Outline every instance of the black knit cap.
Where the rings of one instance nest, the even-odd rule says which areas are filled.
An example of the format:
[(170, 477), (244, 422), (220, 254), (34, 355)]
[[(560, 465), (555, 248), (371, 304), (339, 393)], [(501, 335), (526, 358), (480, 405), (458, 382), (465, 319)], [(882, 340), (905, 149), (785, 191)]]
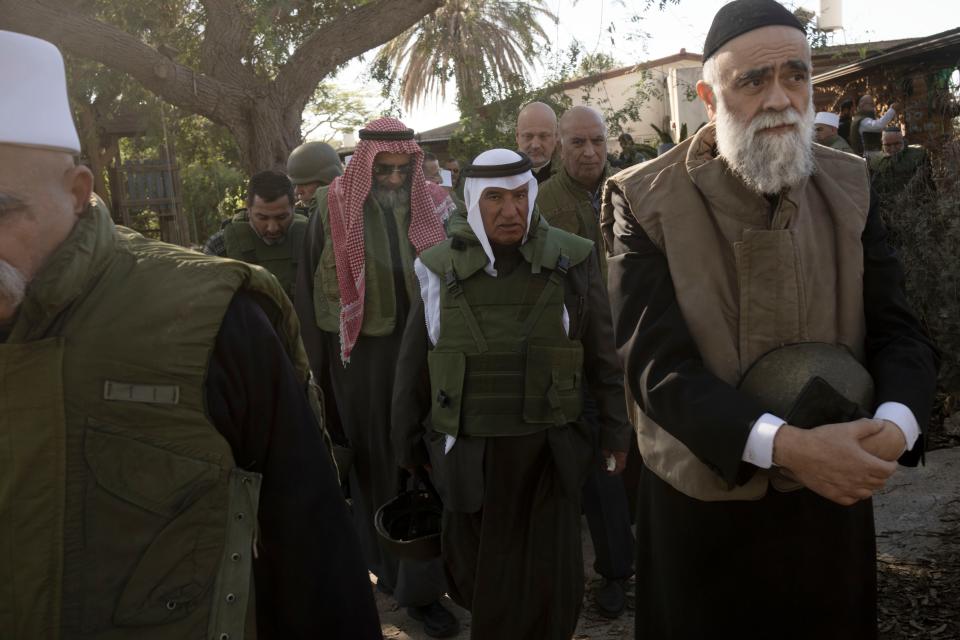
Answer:
[(789, 10), (774, 0), (736, 0), (725, 5), (719, 10), (714, 18), (704, 43), (703, 54), (704, 62), (716, 53), (718, 49), (731, 40), (750, 31), (767, 26), (784, 26), (793, 27), (805, 33), (805, 28)]
[(532, 163), (529, 157), (523, 152), (515, 152), (521, 157), (520, 160), (510, 163), (498, 165), (483, 165), (471, 164), (466, 166), (460, 173), (469, 178), (492, 178), (514, 176), (532, 170)]

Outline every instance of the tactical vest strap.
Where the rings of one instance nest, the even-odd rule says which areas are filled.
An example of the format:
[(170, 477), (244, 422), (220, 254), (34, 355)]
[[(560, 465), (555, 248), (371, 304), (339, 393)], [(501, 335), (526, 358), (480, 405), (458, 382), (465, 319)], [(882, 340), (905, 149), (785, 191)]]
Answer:
[(523, 326), (522, 335), (525, 337), (529, 336), (553, 295), (557, 287), (562, 286), (564, 280), (567, 272), (570, 266), (570, 259), (566, 256), (562, 254), (558, 257), (556, 265), (549, 277), (548, 281), (537, 300), (534, 307)]
[(488, 348), (487, 342), (472, 310), (468, 302), (463, 294), (462, 288), (451, 264), (445, 275), (446, 285), (450, 294), (457, 304), (466, 322), (476, 344), (477, 348), (480, 353), (486, 352)]

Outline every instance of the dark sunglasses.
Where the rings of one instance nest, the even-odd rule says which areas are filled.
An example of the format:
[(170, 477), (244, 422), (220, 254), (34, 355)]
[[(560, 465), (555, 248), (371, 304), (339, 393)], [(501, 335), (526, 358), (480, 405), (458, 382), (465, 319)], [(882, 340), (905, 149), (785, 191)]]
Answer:
[(411, 170), (411, 162), (401, 164), (375, 163), (373, 169), (374, 175), (382, 177), (390, 176), (394, 173), (398, 173), (402, 176), (406, 176), (410, 174)]

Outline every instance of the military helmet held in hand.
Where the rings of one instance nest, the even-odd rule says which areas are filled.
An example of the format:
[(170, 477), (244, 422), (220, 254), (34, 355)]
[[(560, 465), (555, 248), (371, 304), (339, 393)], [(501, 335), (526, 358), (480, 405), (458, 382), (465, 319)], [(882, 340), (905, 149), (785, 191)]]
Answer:
[(787, 345), (773, 350), (758, 359), (745, 373), (738, 387), (759, 401), (765, 410), (784, 419), (809, 381), (816, 377), (821, 378), (845, 398), (858, 405), (864, 414), (872, 413), (874, 398), (874, 387), (871, 375), (845, 347), (824, 343), (810, 342)]

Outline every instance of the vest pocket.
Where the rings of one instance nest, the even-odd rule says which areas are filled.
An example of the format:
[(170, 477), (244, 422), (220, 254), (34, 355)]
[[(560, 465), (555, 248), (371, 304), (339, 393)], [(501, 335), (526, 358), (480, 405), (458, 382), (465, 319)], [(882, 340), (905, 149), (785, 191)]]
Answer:
[(435, 431), (455, 436), (459, 433), (464, 381), (466, 366), (466, 358), (465, 353), (434, 350), (428, 353), (428, 365), (431, 382), (431, 425)]
[(577, 421), (581, 412), (581, 396), (583, 356), (582, 346), (577, 343), (572, 346), (553, 346), (530, 344), (527, 348), (525, 371), (523, 415), (525, 422), (532, 423), (562, 425)]
[(223, 545), (227, 497), (218, 456), (199, 453), (181, 445), (163, 442), (147, 434), (91, 422), (85, 432), (84, 455), (90, 474), (84, 505), (88, 592), (85, 597), (83, 620), (85, 631), (112, 626), (136, 626), (165, 624), (184, 618), (199, 607), (212, 588)]

